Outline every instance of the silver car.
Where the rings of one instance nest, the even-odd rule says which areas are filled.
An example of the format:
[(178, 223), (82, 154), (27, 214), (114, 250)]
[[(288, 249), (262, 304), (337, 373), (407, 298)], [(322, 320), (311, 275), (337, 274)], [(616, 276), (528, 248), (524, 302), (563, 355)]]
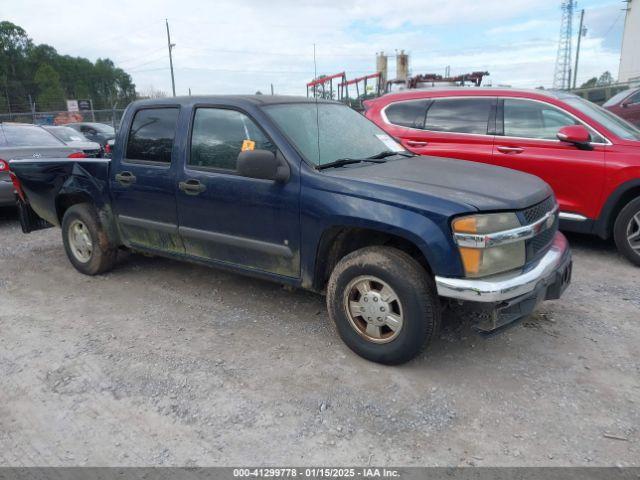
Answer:
[[(29, 124), (7, 123), (0, 123), (0, 159), (7, 162), (12, 159), (21, 159), (47, 157), (67, 157), (80, 154), (86, 156), (81, 149), (66, 145), (41, 127)], [(15, 199), (13, 185), (6, 170), (0, 170), (0, 206), (15, 205)]]
[(100, 157), (103, 155), (103, 149), (99, 143), (89, 140), (80, 132), (70, 127), (63, 125), (58, 126), (44, 125), (41, 127), (43, 128), (67, 145), (81, 149), (85, 154), (86, 156), (91, 158)]

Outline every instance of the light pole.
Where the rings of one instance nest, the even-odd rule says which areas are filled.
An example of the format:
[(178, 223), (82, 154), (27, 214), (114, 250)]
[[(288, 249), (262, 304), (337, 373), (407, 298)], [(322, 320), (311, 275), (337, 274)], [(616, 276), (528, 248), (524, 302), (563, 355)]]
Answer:
[(170, 67), (171, 74), (172, 92), (174, 97), (176, 96), (175, 85), (174, 73), (172, 59), (172, 50), (175, 46), (176, 45), (171, 43), (169, 27), (168, 23), (168, 19), (165, 19), (166, 23), (167, 39), (169, 53)]
[(581, 38), (586, 35), (586, 29), (583, 25), (585, 10), (581, 9), (580, 22), (578, 32), (577, 46), (575, 63), (573, 81), (573, 89), (576, 89), (578, 69), (579, 55), (580, 54)]

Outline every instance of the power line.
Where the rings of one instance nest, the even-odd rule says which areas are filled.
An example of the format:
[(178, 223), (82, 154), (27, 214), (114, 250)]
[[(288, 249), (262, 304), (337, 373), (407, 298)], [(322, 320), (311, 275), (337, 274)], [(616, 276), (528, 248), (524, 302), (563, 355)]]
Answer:
[(623, 11), (625, 11), (625, 10), (621, 10), (618, 14), (615, 19), (606, 32), (603, 36), (603, 38), (606, 38), (614, 27), (620, 18), (622, 14)]
[[(163, 53), (162, 55), (137, 65), (132, 66), (127, 69), (128, 72), (133, 72), (137, 71), (139, 67), (145, 66), (155, 62), (157, 62), (161, 60), (166, 60), (166, 54)], [(164, 46), (163, 49), (165, 48)]]
[(126, 63), (138, 61), (140, 60), (142, 56), (147, 55), (149, 55), (160, 51), (164, 51), (165, 47), (164, 46), (152, 49), (143, 51), (142, 51), (135, 56), (127, 58), (129, 59), (114, 61), (119, 65)]

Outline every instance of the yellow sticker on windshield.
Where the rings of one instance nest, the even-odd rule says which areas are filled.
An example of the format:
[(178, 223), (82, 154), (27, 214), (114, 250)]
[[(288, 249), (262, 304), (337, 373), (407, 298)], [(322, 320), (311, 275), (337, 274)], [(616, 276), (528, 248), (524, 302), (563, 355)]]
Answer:
[(245, 139), (242, 144), (242, 148), (241, 149), (242, 151), (253, 150), (255, 149), (255, 141)]

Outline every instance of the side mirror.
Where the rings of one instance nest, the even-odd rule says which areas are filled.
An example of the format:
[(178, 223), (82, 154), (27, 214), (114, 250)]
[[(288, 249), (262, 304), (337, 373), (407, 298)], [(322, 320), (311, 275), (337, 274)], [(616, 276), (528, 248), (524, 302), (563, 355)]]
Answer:
[(622, 108), (628, 108), (630, 104), (631, 103), (624, 101), (626, 102), (621, 103), (620, 106)]
[(591, 136), (588, 130), (582, 125), (573, 125), (560, 128), (557, 134), (557, 138), (561, 141), (574, 144), (578, 149), (592, 149), (590, 144), (591, 140)]
[(264, 150), (247, 150), (240, 153), (237, 160), (237, 170), (240, 175), (251, 178), (271, 180), (278, 182), (286, 182), (290, 176), (290, 169), (288, 164), (280, 154), (276, 155), (270, 151)]

